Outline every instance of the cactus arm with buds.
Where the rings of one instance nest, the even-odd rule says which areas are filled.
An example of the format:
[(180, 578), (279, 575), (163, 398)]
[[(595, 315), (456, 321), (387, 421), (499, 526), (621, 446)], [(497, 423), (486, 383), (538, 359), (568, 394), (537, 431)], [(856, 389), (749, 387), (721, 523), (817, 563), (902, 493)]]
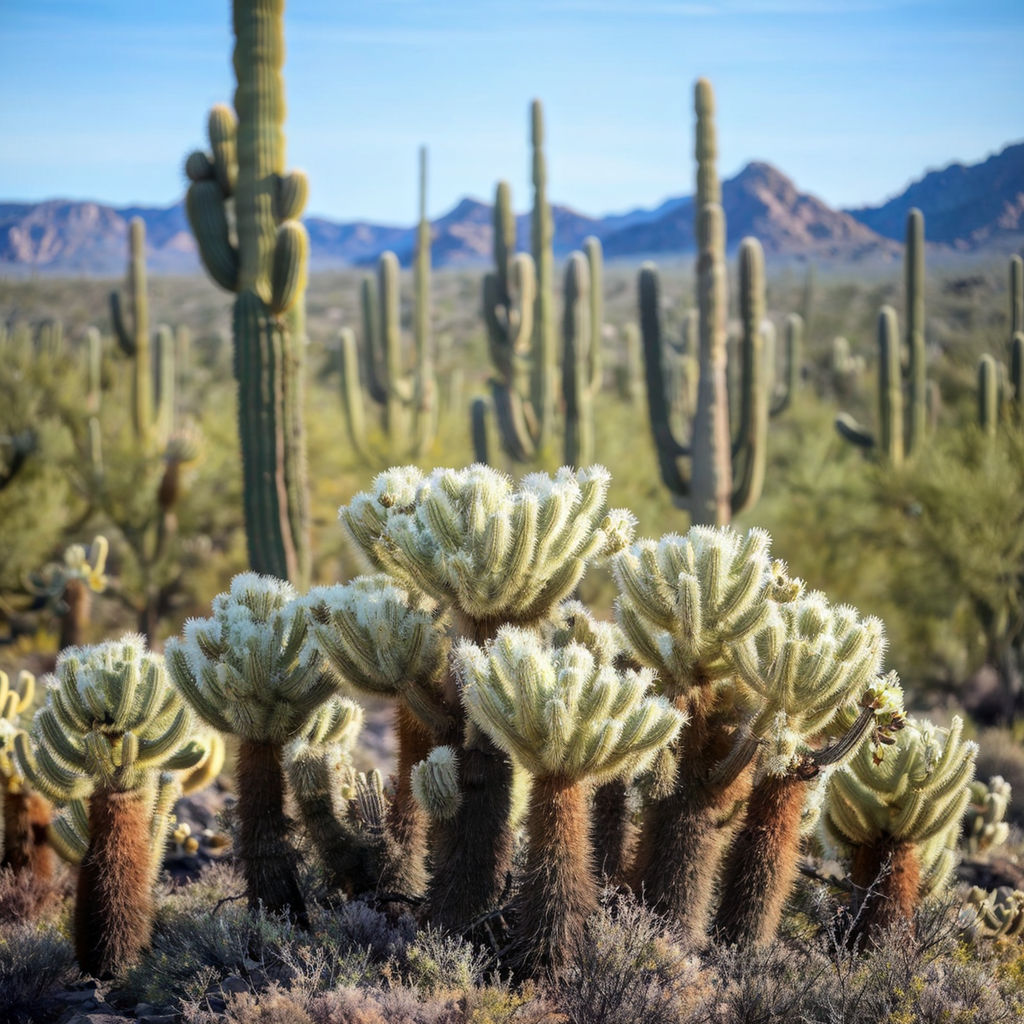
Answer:
[(316, 710), (336, 692), (337, 684), (308, 638), (308, 614), (287, 582), (246, 572), (234, 578), (229, 591), (214, 598), (212, 619), (187, 621), (183, 640), (170, 640), (167, 646), (168, 667), (178, 688), (200, 718), (218, 730), (236, 735), (241, 740), (237, 765), (240, 828), (239, 851), (246, 879), (249, 902), (254, 908), (261, 902), (269, 911), (289, 911), (302, 925), (307, 922), (305, 906), (295, 875), (295, 854), (287, 838), (291, 827), (284, 810), (283, 747), (302, 734)]
[(821, 826), (826, 845), (840, 853), (851, 864), (851, 879), (855, 888), (855, 926), (849, 940), (857, 945), (875, 941), (884, 929), (899, 921), (909, 924), (918, 902), (946, 883), (954, 865), (954, 848), (969, 797), (977, 745), (962, 740), (962, 720), (956, 716), (948, 730), (911, 719), (881, 763), (863, 745), (844, 769), (834, 772), (829, 781)]
[(518, 901), (518, 916), (509, 961), (515, 971), (526, 976), (561, 967), (574, 944), (581, 939), (586, 919), (597, 907), (597, 890), (589, 832), (590, 826), (586, 783), (634, 774), (659, 748), (673, 740), (685, 718), (663, 699), (647, 696), (652, 677), (649, 671), (617, 673), (610, 665), (601, 665), (585, 647), (572, 641), (563, 648), (545, 648), (534, 632), (503, 626), (486, 649), (464, 642), (455, 657), (464, 681), (463, 698), (472, 723), (530, 772), (534, 779), (527, 829), (529, 839), (527, 863)]
[[(89, 838), (80, 869), (75, 914), (75, 948), (82, 969), (98, 976), (114, 973), (138, 956), (149, 942), (153, 912), (154, 851), (151, 821), (161, 808), (161, 775), (168, 763), (189, 767), (183, 750), (189, 742), (193, 717), (168, 681), (162, 659), (146, 652), (141, 636), (130, 636), (94, 647), (71, 648), (61, 654), (43, 706), (32, 721), (31, 735), (19, 733), (15, 745), (24, 773), (36, 788), (62, 803), (88, 798)], [(203, 755), (195, 750), (193, 764)]]

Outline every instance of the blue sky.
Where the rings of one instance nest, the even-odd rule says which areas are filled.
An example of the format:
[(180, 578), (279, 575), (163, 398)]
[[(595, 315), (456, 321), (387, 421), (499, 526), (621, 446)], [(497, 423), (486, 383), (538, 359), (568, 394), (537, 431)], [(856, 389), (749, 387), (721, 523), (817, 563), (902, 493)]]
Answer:
[[(700, 74), (710, 78), (717, 94), (721, 173), (731, 175), (750, 159), (766, 159), (831, 204), (848, 205), (881, 200), (926, 170), (956, 160), (975, 161), (1024, 136), (1024, 2), (1014, 0), (547, 0), (288, 0), (286, 12), (289, 165), (306, 169), (312, 181), (310, 211), (338, 218), (407, 223), (415, 217), (416, 148), (423, 141), (431, 149), (430, 215), (441, 215), (465, 194), (489, 199), (496, 179), (509, 179), (519, 209), (528, 203), (527, 112), (534, 95), (546, 103), (550, 195), (588, 213), (619, 211), (693, 190), (691, 84)], [(229, 0), (0, 0), (0, 198), (33, 200), (57, 196), (164, 205), (181, 196), (183, 156), (202, 142), (206, 111), (213, 102), (231, 100)]]

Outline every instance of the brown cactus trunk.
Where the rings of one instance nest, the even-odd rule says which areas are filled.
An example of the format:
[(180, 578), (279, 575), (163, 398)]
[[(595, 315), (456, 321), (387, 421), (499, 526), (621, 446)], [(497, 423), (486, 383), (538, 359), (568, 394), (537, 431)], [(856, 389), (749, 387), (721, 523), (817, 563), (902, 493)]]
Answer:
[(47, 828), (51, 820), (51, 806), (40, 794), (5, 792), (4, 797), (3, 813), (4, 819), (3, 845), (3, 857), (0, 868), (8, 867), (17, 872), (30, 871), (33, 877), (41, 881), (49, 881), (54, 873), (54, 853), (48, 841)]
[(85, 580), (73, 579), (66, 583), (62, 597), (67, 610), (61, 619), (59, 642), (59, 649), (63, 650), (69, 647), (83, 645), (85, 641), (85, 634), (89, 622), (91, 605), (91, 595)]
[(396, 704), (395, 721), (398, 749), (395, 796), (388, 813), (386, 848), (380, 886), (384, 892), (397, 892), (411, 897), (422, 896), (427, 886), (426, 852), (427, 822), (426, 816), (413, 797), (411, 785), (411, 770), (415, 764), (427, 757), (433, 745), (431, 738), (403, 701)]
[(559, 778), (535, 780), (527, 823), (528, 847), (526, 870), (516, 902), (517, 915), (509, 964), (518, 976), (529, 977), (546, 971), (557, 973), (583, 938), (587, 919), (598, 907), (597, 891), (589, 833), (588, 800), (582, 785)]
[(631, 865), (637, 838), (637, 830), (631, 819), (627, 784), (619, 778), (598, 787), (594, 795), (592, 813), (592, 839), (597, 869), (611, 883), (618, 884), (624, 881)]
[(284, 812), (284, 784), (280, 747), (274, 744), (243, 739), (239, 747), (238, 778), (239, 854), (246, 882), (249, 905), (254, 909), (261, 904), (266, 910), (277, 913), (285, 911), (305, 929), (309, 926), (306, 908), (295, 873), (296, 857), (288, 838), (292, 825)]
[(699, 687), (690, 698), (679, 698), (675, 704), (691, 716), (679, 742), (676, 788), (668, 797), (652, 801), (645, 813), (642, 836), (632, 875), (632, 886), (648, 905), (669, 917), (690, 941), (698, 943), (704, 939), (715, 896), (720, 865), (726, 849), (740, 822), (737, 806), (748, 795), (752, 773), (745, 769), (736, 780), (723, 787), (707, 781), (714, 767), (728, 754), (733, 741), (732, 728), (714, 720), (709, 713), (710, 693)]
[(775, 940), (783, 909), (796, 877), (800, 841), (799, 826), (806, 790), (806, 781), (794, 775), (767, 776), (752, 789), (744, 825), (737, 835), (724, 864), (721, 901), (714, 925), (715, 936), (724, 943), (746, 945), (763, 945)]
[(459, 810), (451, 820), (435, 823), (432, 835), (432, 875), (426, 897), (426, 916), (431, 923), (455, 932), (462, 932), (484, 913), (496, 908), (507, 885), (511, 864), (513, 839), (509, 824), (511, 804), (512, 767), (507, 757), (484, 735), (478, 734), (471, 745), (460, 751), (458, 773), (463, 798)]
[(97, 789), (89, 799), (90, 842), (79, 869), (74, 916), (74, 940), (77, 959), (83, 972), (101, 978), (116, 974), (136, 959), (149, 944), (153, 919), (153, 896), (150, 878), (150, 819), (152, 796), (140, 791), (124, 792)]
[(851, 868), (851, 880), (854, 886), (854, 897), (851, 913), (854, 921), (849, 938), (850, 945), (859, 948), (874, 944), (886, 929), (901, 924), (911, 929), (920, 887), (920, 863), (914, 844), (887, 838), (874, 844), (856, 847)]

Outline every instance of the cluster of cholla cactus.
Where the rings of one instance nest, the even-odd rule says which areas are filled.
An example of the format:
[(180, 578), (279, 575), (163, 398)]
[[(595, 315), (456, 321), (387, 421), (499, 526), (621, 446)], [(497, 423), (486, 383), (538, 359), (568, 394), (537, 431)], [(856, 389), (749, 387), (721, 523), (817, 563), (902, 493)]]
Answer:
[(896, 311), (887, 304), (879, 310), (877, 332), (879, 354), (878, 373), (877, 435), (870, 432), (844, 412), (836, 418), (836, 427), (840, 436), (856, 446), (875, 451), (880, 459), (893, 466), (899, 465), (924, 444), (929, 422), (929, 408), (937, 405), (938, 397), (927, 379), (925, 328), (924, 273), (924, 219), (921, 210), (910, 209), (907, 218), (904, 267), (906, 328), (905, 339), (906, 357), (901, 345)]
[(70, 822), (57, 835), (73, 834), (76, 816), (81, 845), (74, 922), (75, 948), (81, 968), (100, 977), (119, 969), (149, 944), (154, 908), (153, 889), (174, 796), (174, 772), (195, 767), (208, 753), (192, 736), (192, 716), (177, 690), (169, 684), (162, 659), (147, 652), (141, 637), (128, 635), (123, 640), (62, 651), (43, 706), (35, 715), (29, 732), (18, 732), (14, 742), (21, 770), (31, 787), (57, 804), (85, 803), (69, 812)]
[[(603, 879), (630, 888), (699, 943), (710, 937), (747, 946), (772, 942), (795, 879), (802, 837), (813, 827), (824, 796), (823, 834), (851, 862), (857, 942), (904, 918), (948, 877), (973, 769), (973, 744), (961, 742), (959, 720), (948, 730), (904, 720), (898, 681), (882, 669), (882, 624), (807, 589), (770, 555), (767, 533), (696, 525), (685, 535), (635, 541), (632, 513), (607, 507), (608, 473), (600, 467), (526, 476), (519, 484), (487, 466), (424, 473), (414, 467), (388, 470), (338, 512), (342, 526), (372, 572), (301, 595), (286, 581), (245, 572), (214, 600), (211, 618), (190, 620), (162, 659), (145, 651), (140, 638), (65, 651), (30, 731), (14, 737), (22, 777), (40, 794), (64, 805), (49, 831), (57, 851), (80, 866), (75, 940), (82, 966), (95, 973), (118, 971), (145, 947), (152, 921), (153, 885), (173, 823), (172, 803), (180, 788), (208, 781), (224, 751), (192, 721), (237, 738), (237, 846), (250, 904), (310, 924), (288, 798), (330, 890), (346, 898), (373, 890), (384, 904), (415, 905), (426, 923), (468, 934), (499, 913), (511, 927), (500, 962), (521, 978), (560, 970), (585, 935)], [(398, 754), (394, 781), (354, 772), (352, 752), (363, 720), (355, 692), (393, 700)], [(607, 559), (618, 594), (614, 622), (599, 622), (572, 596), (590, 564)], [(28, 699), (24, 693), (5, 697), (4, 714), (12, 720)], [(526, 854), (514, 858), (518, 833)]]
[(59, 649), (83, 645), (90, 618), (92, 593), (103, 593), (107, 583), (105, 568), (109, 546), (105, 536), (98, 535), (87, 550), (83, 545), (74, 544), (65, 549), (62, 562), (49, 563), (26, 580), (27, 589), (53, 606), (60, 620)]
[[(426, 148), (420, 148), (420, 200), (414, 268), (413, 367), (408, 371), (403, 368), (399, 292), (399, 264), (394, 252), (385, 252), (379, 257), (376, 287), (372, 278), (365, 278), (361, 287), (363, 330), (363, 365), (367, 394), (381, 408), (388, 461), (407, 456), (421, 457), (431, 445), (437, 430), (438, 400), (430, 319), (431, 230), (426, 211)], [(349, 328), (341, 332), (342, 403), (350, 439), (357, 453), (367, 462), (377, 461), (367, 439), (359, 369), (360, 362), (354, 334)]]
[[(787, 408), (798, 371), (800, 328), (795, 320), (788, 322), (784, 350), (788, 363), (776, 382), (774, 330), (765, 318), (763, 251), (755, 238), (743, 239), (740, 249), (740, 295), (742, 334), (738, 344), (739, 373), (729, 374), (726, 330), (725, 222), (715, 161), (717, 153), (713, 96), (709, 82), (701, 78), (695, 86), (697, 190), (694, 202), (697, 248), (697, 312), (687, 319), (689, 340), (681, 346), (665, 345), (662, 339), (659, 278), (654, 264), (645, 264), (639, 275), (639, 304), (650, 420), (662, 480), (679, 506), (687, 509), (694, 524), (722, 525), (757, 501), (764, 481), (768, 417)], [(680, 371), (696, 393), (692, 408), (676, 409)], [(730, 390), (734, 391), (735, 416), (730, 417)], [(697, 334), (696, 354), (691, 337)]]
[(243, 463), (246, 529), (251, 565), (255, 570), (298, 581), (309, 577), (309, 516), (302, 409), (305, 332), (305, 294), (309, 248), (308, 235), (299, 220), (308, 195), (308, 180), (301, 171), (285, 172), (283, 0), (233, 0), (235, 92), (235, 111), (224, 105), (214, 105), (209, 117), (210, 152), (193, 151), (184, 166), (190, 182), (185, 208), (205, 267), (215, 283), (236, 295), (233, 323), (240, 437)]

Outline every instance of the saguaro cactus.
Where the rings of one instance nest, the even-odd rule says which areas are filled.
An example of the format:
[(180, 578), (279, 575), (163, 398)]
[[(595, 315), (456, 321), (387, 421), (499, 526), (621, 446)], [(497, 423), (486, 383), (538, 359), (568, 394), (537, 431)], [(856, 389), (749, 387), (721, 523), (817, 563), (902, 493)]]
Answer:
[[(240, 433), (243, 463), (246, 527), (251, 566), (258, 571), (302, 582), (309, 573), (309, 518), (302, 411), (305, 337), (304, 306), (309, 242), (299, 219), (309, 187), (303, 172), (284, 173), (283, 0), (233, 0), (237, 116), (224, 104), (213, 107), (209, 121), (210, 153), (193, 152), (184, 165), (191, 181), (185, 205), (204, 265), (216, 284), (236, 294), (233, 322)], [(234, 202), (234, 235), (229, 229), (228, 202)]]
[(696, 230), (698, 245), (697, 282), (699, 332), (697, 401), (688, 444), (672, 432), (670, 397), (666, 395), (657, 274), (652, 264), (645, 265), (640, 272), (639, 295), (650, 419), (661, 476), (677, 504), (690, 510), (692, 523), (722, 525), (757, 501), (763, 483), (768, 409), (762, 348), (763, 290), (763, 253), (755, 239), (745, 239), (741, 248), (741, 290), (744, 325), (739, 425), (730, 437), (726, 336), (725, 228), (715, 161), (716, 152), (711, 85), (702, 78), (695, 86), (697, 171)]
[(1000, 393), (999, 368), (994, 357), (986, 353), (979, 360), (977, 371), (978, 415), (978, 424), (983, 434), (992, 438), (997, 430), (999, 419)]
[(539, 442), (537, 414), (533, 407), (533, 393), (551, 386), (534, 381), (537, 375), (554, 373), (553, 355), (549, 363), (543, 363), (534, 328), (536, 293), (536, 274), (534, 260), (528, 253), (516, 253), (516, 230), (508, 182), (498, 182), (495, 195), (493, 229), (494, 270), (485, 275), (483, 282), (483, 311), (488, 333), (490, 355), (495, 372), (491, 382), (492, 399), (503, 446), (513, 460), (526, 461), (535, 454)]
[(138, 437), (145, 438), (152, 426), (152, 377), (145, 252), (146, 241), (145, 224), (141, 218), (133, 217), (129, 229), (128, 308), (129, 323), (124, 314), (119, 293), (115, 291), (110, 292), (110, 311), (115, 335), (123, 351), (133, 359), (132, 411), (134, 428)]
[(148, 944), (152, 927), (154, 879), (151, 824), (163, 770), (193, 767), (206, 752), (190, 743), (192, 715), (168, 680), (162, 659), (147, 652), (140, 636), (130, 636), (94, 647), (72, 648), (60, 654), (46, 705), (35, 715), (30, 735), (20, 732), (15, 745), (23, 771), (35, 788), (59, 803), (88, 800), (88, 843), (79, 872), (74, 924), (76, 954), (83, 970), (101, 977), (118, 971), (138, 956)]
[(167, 646), (167, 664), (177, 686), (202, 720), (222, 732), (240, 737), (237, 768), (240, 857), (251, 907), (262, 903), (270, 911), (288, 910), (301, 924), (308, 924), (304, 902), (295, 875), (295, 854), (288, 841), (289, 823), (284, 811), (283, 746), (303, 735), (315, 710), (337, 691), (337, 681), (330, 675), (317, 650), (308, 641), (307, 615), (288, 582), (245, 572), (233, 578), (229, 592), (218, 595), (213, 602), (213, 618), (188, 620), (183, 639), (172, 639)]
[[(882, 459), (892, 465), (899, 465), (924, 443), (928, 423), (929, 383), (927, 379), (924, 321), (924, 220), (920, 210), (912, 209), (908, 214), (904, 265), (907, 356), (905, 366), (901, 355), (896, 312), (887, 304), (880, 309), (878, 321), (879, 368), (878, 373), (878, 438), (844, 412), (834, 421), (840, 436), (856, 446), (876, 450)], [(908, 381), (904, 403), (904, 376)]]
[(560, 649), (545, 648), (533, 632), (504, 626), (485, 649), (463, 642), (456, 655), (463, 682), (463, 698), (472, 721), (535, 778), (527, 823), (528, 845), (527, 864), (518, 899), (518, 914), (509, 962), (520, 973), (532, 976), (547, 968), (557, 971), (582, 937), (587, 918), (597, 908), (597, 885), (592, 853), (586, 783), (631, 774), (660, 747), (672, 741), (685, 718), (663, 699), (646, 696), (652, 679), (650, 672), (620, 672), (600, 664), (586, 647), (572, 642)]
[(544, 133), (543, 110), (540, 100), (536, 99), (531, 104), (531, 126), (533, 205), (531, 220), (531, 248), (537, 279), (533, 324), (535, 360), (538, 368), (531, 378), (531, 405), (535, 419), (536, 447), (543, 450), (547, 442), (554, 414), (556, 330), (555, 325), (554, 290), (553, 220), (547, 196), (547, 168), (544, 150)]
[(834, 773), (828, 782), (822, 824), (823, 839), (850, 863), (851, 879), (855, 887), (851, 941), (858, 944), (874, 941), (884, 928), (900, 922), (909, 924), (920, 900), (938, 889), (948, 878), (955, 864), (954, 850), (964, 811), (969, 801), (977, 744), (962, 741), (962, 720), (955, 716), (948, 731), (914, 719), (896, 738), (896, 744), (880, 764), (867, 747), (862, 747), (845, 768)]
[[(600, 384), (599, 331), (595, 331), (591, 319), (595, 312), (592, 297), (595, 285), (591, 279), (588, 259), (577, 251), (570, 256), (566, 269), (564, 293), (562, 390), (565, 410), (564, 463), (573, 466), (587, 465), (593, 460), (594, 438), (593, 401)], [(600, 275), (596, 284), (600, 288)]]

